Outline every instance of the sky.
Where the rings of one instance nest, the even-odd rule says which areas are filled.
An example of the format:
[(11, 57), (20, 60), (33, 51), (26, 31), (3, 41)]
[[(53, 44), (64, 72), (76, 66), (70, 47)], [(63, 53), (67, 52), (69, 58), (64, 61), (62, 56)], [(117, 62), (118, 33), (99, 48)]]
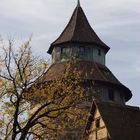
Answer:
[[(81, 0), (81, 5), (91, 25), (100, 38), (111, 48), (107, 55), (106, 60), (106, 64), (107, 66), (121, 82), (131, 90), (133, 94), (132, 98), (127, 104), (136, 106), (140, 106), (140, 43), (140, 0)], [(50, 45), (61, 33), (68, 22), (77, 3), (77, 0), (0, 0), (0, 34), (7, 39), (10, 35), (15, 41), (20, 42), (28, 39), (33, 34), (32, 43), (32, 48), (34, 52), (39, 55), (44, 55), (48, 56), (46, 53)]]

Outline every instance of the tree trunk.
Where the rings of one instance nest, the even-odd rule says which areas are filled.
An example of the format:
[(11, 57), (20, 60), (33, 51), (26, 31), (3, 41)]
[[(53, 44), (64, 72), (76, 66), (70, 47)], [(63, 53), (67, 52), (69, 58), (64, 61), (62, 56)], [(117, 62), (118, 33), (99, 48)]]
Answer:
[(13, 134), (12, 136), (12, 140), (16, 140), (16, 134)]
[(27, 136), (29, 128), (25, 128), (22, 132), (20, 137), (19, 140), (25, 140), (25, 139)]
[(27, 135), (26, 133), (22, 133), (20, 139), (18, 140), (25, 140), (25, 139)]
[(17, 97), (18, 98), (16, 103), (14, 116), (13, 129), (12, 136), (12, 140), (15, 140), (17, 135), (16, 131), (17, 132), (18, 119), (19, 107), (20, 99)]

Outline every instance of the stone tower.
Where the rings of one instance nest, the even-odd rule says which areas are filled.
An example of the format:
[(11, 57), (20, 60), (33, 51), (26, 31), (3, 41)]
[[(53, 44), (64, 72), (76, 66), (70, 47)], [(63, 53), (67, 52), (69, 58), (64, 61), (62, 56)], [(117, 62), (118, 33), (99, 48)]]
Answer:
[[(92, 94), (93, 98), (94, 98), (100, 102), (114, 103), (120, 105), (124, 106), (127, 101), (132, 97), (132, 95), (131, 91), (120, 82), (106, 66), (106, 55), (110, 48), (102, 41), (94, 31), (90, 25), (82, 8), (79, 1), (67, 25), (61, 34), (51, 45), (48, 51), (48, 52), (52, 57), (52, 64), (45, 75), (45, 78), (47, 78), (47, 80), (52, 80), (58, 77), (59, 79), (59, 75), (65, 71), (66, 65), (69, 60), (73, 57), (77, 60), (76, 65), (80, 74), (82, 80), (84, 80), (88, 83), (87, 85), (94, 82), (93, 89), (92, 88), (86, 93), (88, 94)], [(68, 136), (62, 139), (69, 140), (76, 140), (81, 139), (78, 133), (75, 130), (75, 134), (71, 133), (72, 137)], [(92, 105), (92, 100), (91, 103)]]
[(48, 52), (52, 57), (52, 63), (53, 63), (46, 74), (47, 78), (51, 80), (59, 75), (59, 73), (62, 73), (66, 65), (67, 61), (71, 59), (73, 57), (75, 57), (77, 61), (77, 67), (78, 67), (81, 74), (81, 79), (84, 79), (88, 81), (94, 81), (95, 85), (97, 89), (99, 88), (100, 90), (99, 95), (94, 95), (97, 96), (99, 100), (107, 102), (115, 102), (119, 104), (124, 104), (130, 99), (132, 95), (130, 90), (122, 84), (117, 79), (107, 67), (106, 68), (105, 61), (106, 55), (110, 48), (99, 38), (90, 25), (84, 13), (79, 1), (73, 13), (71, 18), (66, 27), (59, 37), (52, 43), (48, 51)]

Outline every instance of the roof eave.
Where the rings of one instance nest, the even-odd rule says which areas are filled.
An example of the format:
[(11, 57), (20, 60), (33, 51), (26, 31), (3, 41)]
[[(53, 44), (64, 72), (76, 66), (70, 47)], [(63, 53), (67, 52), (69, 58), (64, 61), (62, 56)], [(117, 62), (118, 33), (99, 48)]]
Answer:
[(78, 43), (78, 44), (82, 43), (89, 44), (93, 44), (97, 45), (105, 50), (106, 54), (110, 49), (111, 48), (106, 45), (101, 45), (98, 43), (94, 42), (90, 42), (78, 41), (65, 41), (67, 42), (55, 43), (55, 42), (51, 44), (49, 49), (48, 49), (47, 53), (52, 54), (53, 48), (57, 46), (69, 43)]

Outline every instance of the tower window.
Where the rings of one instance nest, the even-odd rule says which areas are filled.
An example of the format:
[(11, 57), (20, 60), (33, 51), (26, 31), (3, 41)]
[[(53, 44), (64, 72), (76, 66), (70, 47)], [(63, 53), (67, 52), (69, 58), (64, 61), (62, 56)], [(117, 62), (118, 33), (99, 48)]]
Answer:
[(101, 51), (102, 50), (98, 49), (98, 55), (101, 56)]
[(109, 88), (108, 93), (109, 100), (114, 101), (114, 92), (111, 88), (110, 90)]
[(61, 48), (61, 53), (64, 54), (68, 54), (70, 51), (70, 49), (68, 48)]
[(84, 53), (85, 51), (85, 49), (82, 45), (80, 48), (79, 46), (79, 51), (80, 53)]
[(96, 128), (100, 128), (100, 119), (97, 119), (95, 122), (95, 124)]
[(125, 101), (124, 102), (124, 97), (120, 92), (120, 98), (123, 104)]

